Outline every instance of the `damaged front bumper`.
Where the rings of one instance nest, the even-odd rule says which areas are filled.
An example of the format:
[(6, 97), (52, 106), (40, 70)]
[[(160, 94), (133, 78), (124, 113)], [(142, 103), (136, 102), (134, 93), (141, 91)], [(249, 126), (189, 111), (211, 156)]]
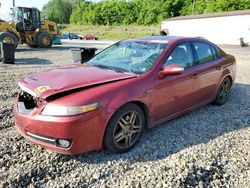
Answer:
[[(55, 151), (59, 153), (68, 154), (78, 154), (94, 150), (102, 149), (102, 144), (105, 127), (106, 123), (106, 119), (102, 115), (101, 109), (100, 109), (84, 114), (66, 117), (59, 117), (47, 116), (41, 115), (41, 107), (36, 107), (27, 111), (26, 106), (18, 106), (22, 104), (18, 96), (15, 102), (14, 109), (15, 125), (18, 132), (28, 140), (37, 144), (47, 149)], [(26, 111), (22, 111), (24, 108)]]

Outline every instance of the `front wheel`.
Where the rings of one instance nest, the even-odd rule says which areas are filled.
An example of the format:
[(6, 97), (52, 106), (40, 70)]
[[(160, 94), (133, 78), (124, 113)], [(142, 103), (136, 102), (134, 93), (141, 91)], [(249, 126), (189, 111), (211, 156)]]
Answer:
[(226, 77), (222, 82), (217, 93), (217, 95), (215, 101), (213, 103), (217, 105), (222, 105), (226, 103), (229, 97), (229, 96), (231, 89), (232, 83), (229, 77)]
[(113, 152), (120, 153), (126, 152), (133, 148), (139, 141), (140, 138), (144, 127), (145, 125), (145, 117), (143, 112), (140, 107), (134, 104), (128, 104), (119, 109), (113, 116), (108, 124), (104, 138), (104, 144), (107, 149)]
[(43, 48), (50, 48), (52, 46), (53, 42), (52, 37), (47, 33), (40, 33), (39, 35), (38, 33), (37, 40), (38, 47)]
[(18, 39), (16, 35), (10, 32), (6, 31), (4, 32), (0, 32), (0, 41), (13, 43), (15, 45), (15, 49), (17, 48), (18, 44)]

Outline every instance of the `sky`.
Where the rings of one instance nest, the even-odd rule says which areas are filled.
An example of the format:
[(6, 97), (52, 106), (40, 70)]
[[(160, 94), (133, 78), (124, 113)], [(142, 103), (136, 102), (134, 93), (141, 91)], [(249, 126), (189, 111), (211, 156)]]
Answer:
[[(33, 7), (35, 7), (39, 9), (40, 10), (42, 10), (43, 5), (47, 3), (48, 3), (49, 0), (15, 0), (15, 2), (16, 6)], [(13, 0), (0, 0), (1, 7), (0, 8), (0, 18), (2, 19), (6, 19), (7, 21), (9, 16), (10, 10), (10, 9), (13, 5)]]
[[(50, 0), (15, 0), (15, 4), (16, 6), (31, 7), (35, 7), (39, 9), (40, 10), (42, 10), (43, 5), (45, 5)], [(1, 7), (0, 8), (0, 19), (7, 20), (11, 19), (10, 18), (9, 16), (10, 10), (10, 9), (13, 5), (13, 0), (0, 0)], [(101, 0), (91, 0), (97, 2)]]

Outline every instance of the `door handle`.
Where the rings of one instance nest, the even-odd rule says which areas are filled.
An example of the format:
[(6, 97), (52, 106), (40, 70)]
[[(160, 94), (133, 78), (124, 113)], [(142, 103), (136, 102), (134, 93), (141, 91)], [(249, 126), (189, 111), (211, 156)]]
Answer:
[(193, 79), (197, 79), (198, 78), (198, 74), (193, 74), (191, 78)]
[(145, 90), (145, 93), (148, 94), (154, 92), (155, 90), (156, 89), (153, 88)]
[(222, 66), (218, 66), (217, 65), (216, 70), (222, 70)]

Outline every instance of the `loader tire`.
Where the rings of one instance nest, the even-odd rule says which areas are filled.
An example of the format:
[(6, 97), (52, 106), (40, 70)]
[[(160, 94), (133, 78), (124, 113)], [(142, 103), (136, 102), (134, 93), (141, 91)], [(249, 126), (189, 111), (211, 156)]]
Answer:
[(0, 41), (7, 42), (9, 42), (14, 43), (15, 47), (15, 49), (17, 48), (18, 44), (18, 39), (16, 35), (10, 32), (6, 31), (4, 32), (0, 32)]
[(47, 33), (40, 33), (39, 35), (38, 33), (37, 40), (38, 47), (43, 48), (50, 48), (52, 46), (53, 42), (52, 37)]

